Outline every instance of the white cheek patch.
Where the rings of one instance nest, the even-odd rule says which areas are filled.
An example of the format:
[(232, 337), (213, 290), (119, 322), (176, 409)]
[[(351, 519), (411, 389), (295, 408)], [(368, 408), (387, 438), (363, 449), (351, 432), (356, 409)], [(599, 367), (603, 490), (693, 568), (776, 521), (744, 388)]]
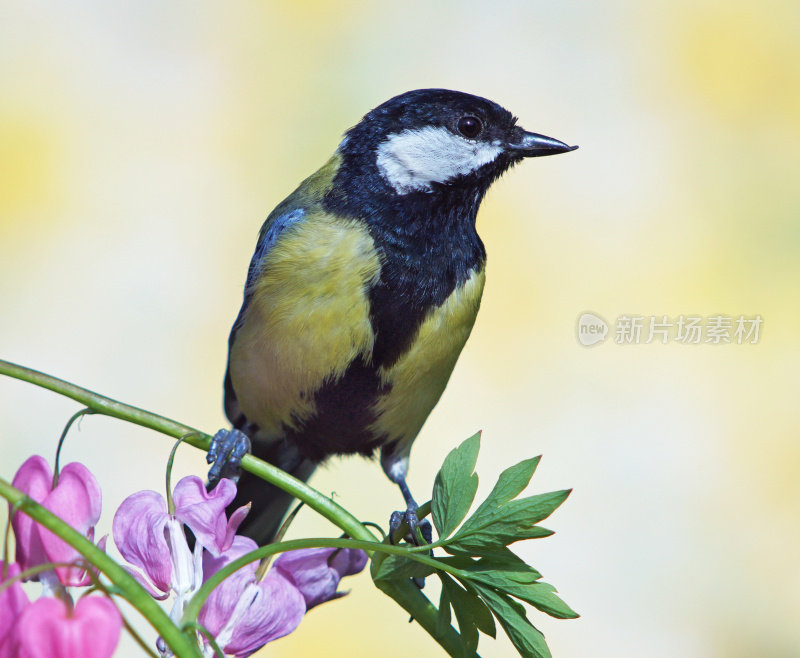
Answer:
[(467, 174), (494, 160), (503, 151), (499, 142), (487, 143), (470, 141), (452, 133), (444, 127), (429, 126), (420, 129), (408, 130), (392, 135), (377, 148), (377, 164), (380, 172), (398, 194), (406, 194), (413, 191), (430, 191), (432, 182), (444, 183), (458, 176)]

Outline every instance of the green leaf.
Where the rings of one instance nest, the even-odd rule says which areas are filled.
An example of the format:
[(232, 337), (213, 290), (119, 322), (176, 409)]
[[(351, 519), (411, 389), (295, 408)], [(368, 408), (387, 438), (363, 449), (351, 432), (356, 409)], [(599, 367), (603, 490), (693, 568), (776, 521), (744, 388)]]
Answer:
[(507, 595), (477, 583), (470, 584), (480, 595), (502, 626), (517, 650), (525, 658), (551, 658), (551, 654), (546, 644), (543, 634), (530, 623), (526, 616), (522, 605), (514, 601)]
[(506, 545), (522, 539), (538, 538), (551, 535), (552, 531), (536, 526), (538, 522), (546, 518), (568, 497), (570, 489), (538, 495), (497, 505), (487, 506), (485, 502), (464, 524), (454, 536), (447, 549), (465, 552), (481, 553), (484, 548), (499, 545)]
[[(525, 565), (524, 561), (515, 554), (506, 546), (490, 546), (478, 552), (477, 557), (484, 558), (490, 558), (498, 562), (506, 567), (518, 564)], [(450, 546), (443, 547), (455, 557), (476, 557), (475, 552), (460, 551)]]
[(423, 578), (428, 576), (435, 571), (434, 567), (426, 565), (403, 556), (395, 555), (387, 555), (382, 561), (373, 561), (373, 568), (371, 573), (373, 580), (395, 580), (409, 578)]
[(453, 540), (452, 544), (444, 548), (455, 555), (459, 553), (472, 555), (485, 553), (496, 547), (501, 547), (521, 540), (547, 537), (555, 534), (550, 530), (539, 526), (523, 527), (513, 522), (511, 523), (500, 523), (496, 526), (489, 527), (485, 531)]
[(476, 607), (474, 602), (479, 601), (478, 597), (465, 591), (446, 575), (442, 574), (442, 589), (446, 592), (452, 604), (454, 613), (458, 622), (459, 629), (464, 645), (464, 656), (473, 655), (477, 649), (479, 637), (477, 626), (472, 615), (472, 609)]
[(461, 587), (448, 575), (442, 572), (443, 589), (448, 589), (454, 609), (462, 608), (466, 614), (465, 619), (469, 619), (479, 630), (493, 638), (496, 636), (496, 627), (491, 613), (487, 606), (474, 592)]
[(440, 539), (450, 535), (465, 517), (474, 499), (478, 485), (478, 476), (474, 472), (480, 445), (480, 433), (477, 433), (449, 453), (435, 479), (432, 497), (432, 518)]
[(501, 473), (495, 486), (490, 494), (475, 514), (485, 507), (498, 506), (516, 497), (527, 487), (540, 461), (541, 455), (523, 461), (506, 469)]
[(531, 478), (539, 462), (540, 457), (535, 457), (521, 462), (503, 471), (493, 489), (487, 498), (464, 524), (459, 533), (470, 530), (473, 526), (482, 524), (486, 518), (493, 516), (497, 509), (515, 497), (525, 489)]
[(474, 591), (470, 591), (463, 588), (447, 574), (440, 571), (439, 575), (442, 583), (442, 591), (452, 605), (458, 624), (460, 633), (464, 642), (465, 656), (473, 656), (478, 646), (479, 630), (492, 637), (496, 636), (496, 627), (490, 610)]
[(464, 572), (463, 577), (470, 580), (476, 580), (495, 588), (504, 589), (509, 586), (527, 585), (535, 582), (542, 576), (539, 572), (525, 563), (512, 553), (507, 551), (514, 559), (500, 559), (493, 557), (482, 557), (478, 561), (459, 556), (451, 558), (441, 558), (441, 562), (454, 566)]
[(446, 588), (443, 586), (441, 590), (439, 606), (436, 629), (436, 632), (441, 635), (445, 633), (448, 628), (451, 624), (451, 602)]
[(556, 590), (552, 585), (544, 582), (526, 583), (511, 583), (507, 586), (500, 587), (506, 593), (520, 599), (532, 605), (541, 611), (555, 618), (566, 619), (579, 617), (578, 613), (573, 610), (559, 597), (555, 594)]

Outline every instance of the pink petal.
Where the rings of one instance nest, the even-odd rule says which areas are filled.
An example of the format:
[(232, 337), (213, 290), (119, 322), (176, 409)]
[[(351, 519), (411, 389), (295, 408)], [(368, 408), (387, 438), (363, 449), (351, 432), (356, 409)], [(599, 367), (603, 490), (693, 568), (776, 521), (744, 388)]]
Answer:
[(282, 573), (304, 596), (308, 609), (325, 602), (344, 595), (346, 592), (338, 592), (338, 585), (343, 576), (358, 573), (366, 565), (366, 555), (361, 551), (350, 549), (318, 548), (316, 549), (300, 549), (283, 553), (275, 561), (273, 569)]
[(235, 537), (235, 533), (250, 511), (251, 507), (250, 503), (247, 504), (236, 509), (231, 515), (228, 521), (225, 539), (220, 551), (226, 551), (231, 547)]
[(146, 577), (141, 573), (133, 568), (121, 565), (131, 576), (135, 578), (140, 585), (154, 598), (158, 600), (164, 600), (168, 598), (170, 592), (161, 592), (155, 589)]
[(201, 624), (209, 630), (214, 636), (218, 635), (229, 619), (236, 606), (237, 602), (241, 599), (248, 586), (255, 583), (254, 571), (245, 567), (228, 576), (221, 584), (214, 589), (204, 605), (198, 618)]
[[(55, 568), (58, 573), (60, 582), (65, 585), (82, 587), (92, 584), (92, 579), (86, 569), (83, 567), (77, 567)], [(96, 544), (97, 548), (106, 553), (106, 547), (108, 535), (104, 535)], [(97, 568), (90, 565), (86, 565), (96, 576), (100, 573)], [(94, 535), (94, 528), (92, 528), (87, 538), (92, 542)]]
[(94, 475), (82, 463), (74, 462), (68, 464), (61, 469), (57, 485), (48, 497), (48, 501), (54, 497), (53, 508), (59, 510), (59, 516), (65, 520), (73, 527), (85, 534), (88, 529), (95, 526), (99, 520), (102, 508), (102, 495), (100, 487)]
[(81, 598), (70, 614), (64, 601), (53, 598), (40, 598), (29, 606), (22, 615), (17, 632), (22, 652), (27, 658), (111, 658), (118, 642), (122, 624), (119, 612), (111, 601), (101, 595)]
[[(224, 566), (244, 555), (257, 549), (258, 545), (254, 540), (248, 537), (236, 535), (234, 538), (230, 548), (220, 555), (215, 556), (205, 551), (203, 557), (203, 579), (206, 580)], [(250, 563), (238, 571), (249, 571), (254, 574), (258, 566), (258, 561)]]
[[(229, 618), (248, 583), (254, 583), (258, 562), (253, 562), (235, 572), (214, 589), (204, 605), (199, 616), (199, 621), (215, 636), (219, 633)], [(242, 536), (236, 536), (230, 549), (225, 553), (215, 557), (206, 551), (203, 557), (203, 563), (204, 581), (220, 569), (241, 556), (258, 548), (255, 540)]]
[[(11, 658), (16, 655), (16, 635), (14, 631), (18, 623), (19, 618), (29, 604), (29, 600), (20, 582), (16, 582), (0, 592), (0, 658)], [(21, 571), (18, 564), (12, 563), (7, 566), (6, 581), (18, 575)], [(0, 561), (0, 583), (4, 582), (3, 573), (5, 567), (4, 563)]]
[(368, 556), (363, 550), (353, 549), (343, 549), (334, 553), (329, 560), (329, 566), (340, 574), (341, 577), (358, 574), (364, 569), (368, 561)]
[(41, 502), (49, 494), (52, 489), (53, 474), (46, 459), (38, 455), (34, 455), (27, 459), (19, 468), (12, 482), (13, 486), (19, 489), (38, 502)]
[(223, 648), (226, 653), (235, 656), (248, 656), (269, 642), (289, 634), (300, 624), (306, 611), (306, 605), (302, 594), (286, 579), (278, 572), (271, 570), (260, 584), (245, 614), (237, 623), (233, 635)]
[[(36, 528), (37, 524), (28, 515), (18, 512), (13, 515), (12, 525), (16, 540), (16, 560), (23, 570), (48, 562)], [(37, 502), (42, 503), (49, 494), (52, 488), (53, 474), (46, 460), (42, 456), (34, 455), (25, 461), (18, 470), (11, 484)]]
[[(58, 484), (42, 503), (44, 507), (59, 517), (83, 535), (93, 540), (94, 528), (100, 517), (102, 496), (99, 485), (89, 470), (80, 463), (70, 463), (61, 470)], [(37, 527), (38, 532), (47, 557), (52, 562), (71, 562), (81, 558), (79, 553), (56, 535), (42, 526)], [(83, 570), (66, 567), (55, 567), (61, 582), (66, 585), (88, 584), (81, 577)]]
[[(236, 656), (247, 656), (268, 642), (288, 634), (298, 626), (306, 610), (305, 600), (301, 592), (279, 572), (271, 569), (261, 583), (255, 581), (256, 563), (251, 563), (225, 579), (212, 593), (206, 602), (199, 616), (199, 620), (216, 638), (222, 630), (228, 638), (222, 647), (226, 653)], [(207, 553), (204, 557), (204, 574), (205, 580), (225, 565), (257, 548), (257, 543), (246, 537), (236, 536), (230, 549), (220, 556), (213, 556)], [(234, 627), (231, 636), (231, 623)], [(232, 620), (234, 613), (238, 617)]]
[(172, 566), (168, 544), (165, 535), (165, 526), (169, 519), (163, 497), (152, 491), (143, 491), (133, 494), (124, 500), (115, 514), (112, 525), (112, 531), (115, 543), (125, 560), (141, 568), (161, 592), (169, 591)]
[(198, 541), (203, 547), (215, 554), (221, 553), (229, 542), (227, 517), (225, 511), (236, 495), (236, 486), (230, 479), (222, 479), (211, 492), (207, 492), (203, 481), (195, 476), (186, 476), (174, 488), (173, 498), (175, 505), (175, 517), (190, 528)]

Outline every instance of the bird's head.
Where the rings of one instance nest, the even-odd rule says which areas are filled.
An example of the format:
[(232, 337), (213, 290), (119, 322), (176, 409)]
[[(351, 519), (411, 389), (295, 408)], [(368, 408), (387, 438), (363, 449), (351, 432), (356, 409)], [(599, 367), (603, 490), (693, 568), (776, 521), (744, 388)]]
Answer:
[(577, 148), (543, 135), (525, 131), (510, 112), (490, 100), (461, 92), (439, 89), (425, 89), (407, 92), (392, 98), (366, 114), (361, 121), (347, 132), (339, 148), (351, 178), (375, 191), (398, 197), (437, 193), (484, 192), (494, 180), (511, 166), (524, 158), (556, 154)]

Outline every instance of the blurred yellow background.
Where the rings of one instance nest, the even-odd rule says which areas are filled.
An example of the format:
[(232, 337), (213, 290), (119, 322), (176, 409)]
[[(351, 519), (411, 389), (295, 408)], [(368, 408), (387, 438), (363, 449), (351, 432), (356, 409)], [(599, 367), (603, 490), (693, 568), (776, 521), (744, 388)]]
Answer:
[[(490, 97), (518, 115), (522, 126), (581, 146), (576, 153), (522, 163), (492, 188), (479, 216), (479, 229), (490, 257), (482, 312), (448, 389), (414, 447), (410, 485), (423, 499), (447, 450), (482, 428), (481, 497), (504, 467), (534, 454), (545, 454), (531, 491), (575, 487), (572, 496), (546, 524), (558, 534), (516, 547), (583, 617), (569, 622), (531, 613), (556, 657), (800, 657), (800, 422), (797, 379), (800, 368), (800, 7), (792, 1), (745, 2), (595, 3), (526, 1), (217, 3), (196, 0), (165, 3), (4, 3), (0, 19), (0, 355), (212, 432), (224, 424), (220, 396), (227, 340), (258, 229), (267, 212), (332, 153), (343, 131), (379, 102), (408, 89), (441, 85)], [(264, 656), (436, 656), (442, 651), (362, 575), (349, 581), (350, 596), (312, 611), (295, 634), (267, 646)], [(91, 417), (70, 435), (65, 456), (86, 462), (101, 480), (105, 512), (98, 531), (110, 532), (112, 511), (130, 492), (161, 487), (170, 440), (108, 418)], [(758, 345), (615, 344), (613, 338), (588, 349), (576, 341), (575, 322), (584, 310), (604, 316), (761, 315), (764, 320)], [(21, 382), (0, 378), (0, 464), (5, 478), (32, 452), (52, 456), (59, 433), (76, 404)], [(401, 498), (374, 463), (351, 459), (333, 461), (311, 480), (363, 519), (384, 523)], [(304, 512), (294, 534), (336, 534), (330, 525)], [(178, 458), (179, 474), (204, 472), (203, 455), (187, 447)], [(515, 655), (503, 638), (480, 643), (482, 656)], [(127, 639), (117, 655), (141, 655)]]

